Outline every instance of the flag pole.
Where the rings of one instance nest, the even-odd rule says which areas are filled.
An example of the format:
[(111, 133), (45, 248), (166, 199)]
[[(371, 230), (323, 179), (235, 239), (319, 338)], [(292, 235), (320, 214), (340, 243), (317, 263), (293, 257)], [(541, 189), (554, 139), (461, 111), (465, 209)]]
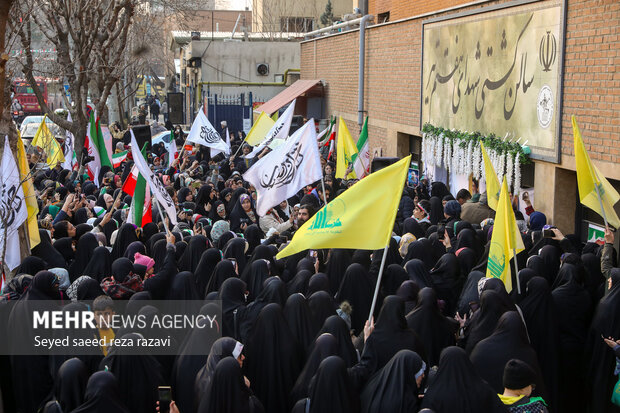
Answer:
[(389, 242), (384, 249), (382, 259), (378, 276), (375, 289), (372, 303), (368, 319), (369, 323), (373, 315), (376, 304), (377, 299), (380, 286), (384, 268), (388, 250), (389, 246)]
[(167, 235), (170, 235), (170, 231), (167, 225), (166, 226), (165, 218), (163, 213), (162, 208), (157, 198), (157, 196), (153, 196), (152, 198), (155, 202), (157, 205), (158, 210), (163, 224)]
[[(601, 210), (602, 215), (606, 229), (608, 226), (608, 222), (607, 220), (605, 211), (603, 206), (599, 187), (597, 183), (595, 183), (595, 185), (597, 196)], [(598, 181), (598, 176), (595, 175)]]
[(517, 255), (516, 248), (513, 248), (513, 256), (514, 266), (516, 277), (518, 292), (519, 296), (521, 294), (521, 290), (519, 277), (518, 272)]
[(321, 177), (322, 191), (323, 195), (324, 205), (327, 205), (327, 202), (325, 193), (324, 176)]

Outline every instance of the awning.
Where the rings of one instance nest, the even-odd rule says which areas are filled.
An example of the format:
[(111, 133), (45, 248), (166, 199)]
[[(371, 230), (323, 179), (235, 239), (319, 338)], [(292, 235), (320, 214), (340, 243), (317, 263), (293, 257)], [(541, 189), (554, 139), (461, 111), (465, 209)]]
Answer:
[(255, 109), (255, 112), (265, 112), (270, 115), (285, 105), (291, 102), (299, 96), (305, 93), (311, 89), (316, 85), (321, 83), (321, 80), (297, 80), (297, 81), (275, 96), (267, 102)]

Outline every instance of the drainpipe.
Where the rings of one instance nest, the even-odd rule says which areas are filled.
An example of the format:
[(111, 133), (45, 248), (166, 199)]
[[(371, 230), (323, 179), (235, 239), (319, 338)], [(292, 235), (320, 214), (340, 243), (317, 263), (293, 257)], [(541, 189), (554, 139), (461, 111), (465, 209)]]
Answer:
[(364, 109), (364, 79), (365, 57), (365, 30), (367, 22), (374, 20), (374, 16), (368, 14), (363, 16), (360, 23), (359, 46), (359, 60), (358, 83), (358, 124), (361, 131), (363, 125)]

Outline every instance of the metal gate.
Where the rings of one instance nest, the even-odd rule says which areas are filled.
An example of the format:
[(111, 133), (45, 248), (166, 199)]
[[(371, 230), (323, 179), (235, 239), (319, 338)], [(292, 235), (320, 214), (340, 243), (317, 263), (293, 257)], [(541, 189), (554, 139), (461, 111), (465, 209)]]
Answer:
[(247, 95), (243, 93), (239, 95), (208, 95), (208, 109), (207, 116), (212, 125), (219, 131), (221, 121), (226, 121), (230, 132), (235, 133), (238, 131), (244, 131), (252, 122), (252, 94), (250, 91)]

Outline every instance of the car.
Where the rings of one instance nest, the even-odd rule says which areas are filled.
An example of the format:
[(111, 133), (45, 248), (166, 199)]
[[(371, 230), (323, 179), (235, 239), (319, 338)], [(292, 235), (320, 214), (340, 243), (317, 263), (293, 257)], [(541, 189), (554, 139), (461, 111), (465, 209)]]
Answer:
[(20, 130), (20, 132), (23, 137), (25, 127), (29, 124), (32, 123), (36, 123), (37, 125), (41, 123), (44, 117), (44, 116), (37, 115), (33, 115), (31, 116), (26, 116), (21, 123)]
[[(30, 122), (24, 126), (23, 124), (20, 132), (23, 141), (26, 146), (29, 146), (36, 133), (39, 128), (41, 121), (37, 122)], [(47, 119), (46, 124), (50, 131), (59, 143), (63, 144), (66, 134), (65, 130), (60, 127), (54, 123)], [(31, 118), (35, 116), (30, 116), (27, 118)]]

